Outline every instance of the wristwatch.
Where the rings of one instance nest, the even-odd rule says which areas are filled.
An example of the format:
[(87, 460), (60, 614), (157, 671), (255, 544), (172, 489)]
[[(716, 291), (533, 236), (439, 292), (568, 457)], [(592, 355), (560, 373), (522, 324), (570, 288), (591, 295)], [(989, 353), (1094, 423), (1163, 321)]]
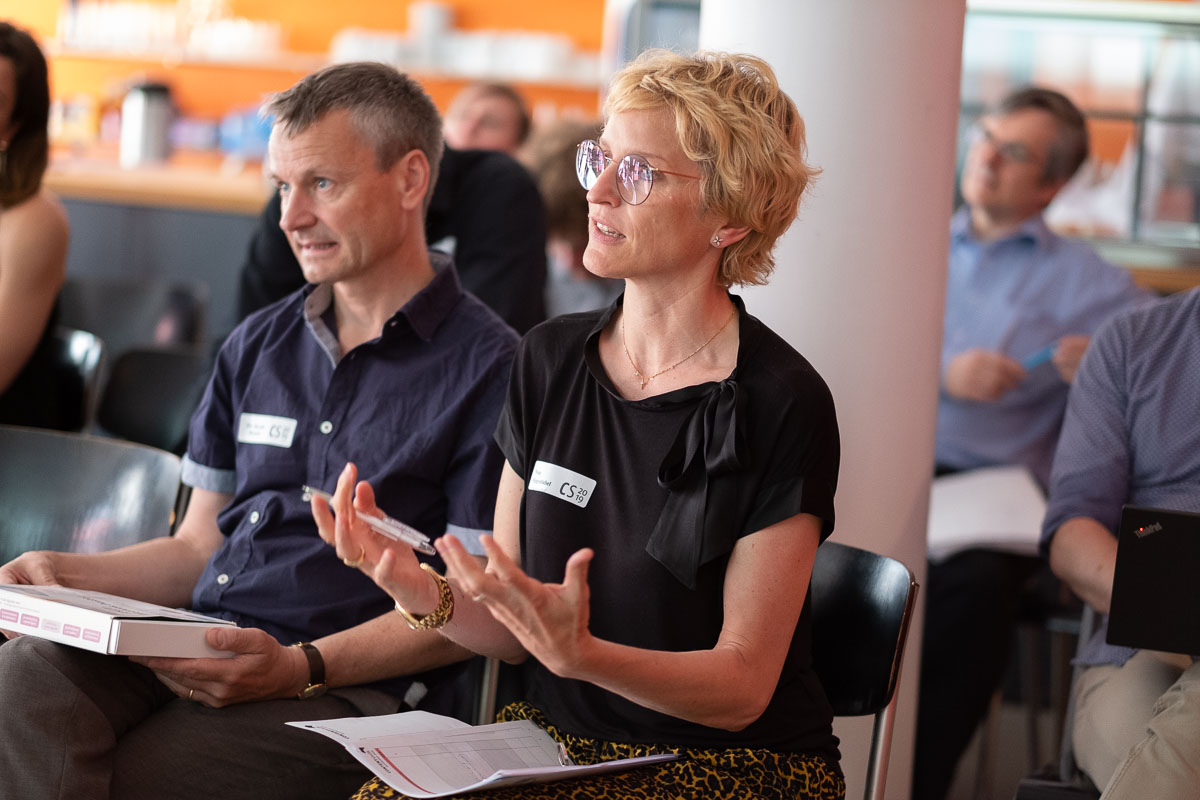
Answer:
[(301, 650), (307, 659), (309, 670), (309, 682), (297, 695), (298, 699), (310, 699), (318, 697), (324, 694), (327, 688), (325, 681), (325, 667), (323, 659), (318, 649), (312, 644), (308, 642), (302, 642), (291, 645)]

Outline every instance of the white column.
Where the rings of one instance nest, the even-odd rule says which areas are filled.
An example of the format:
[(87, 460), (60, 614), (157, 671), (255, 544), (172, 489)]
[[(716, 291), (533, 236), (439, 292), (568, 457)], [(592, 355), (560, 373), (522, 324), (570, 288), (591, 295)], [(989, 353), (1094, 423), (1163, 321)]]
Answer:
[[(778, 268), (769, 286), (745, 291), (748, 307), (808, 358), (831, 385), (840, 420), (842, 455), (835, 539), (896, 557), (925, 578), (925, 526), (933, 447), (958, 99), (964, 0), (703, 0), (700, 41), (703, 48), (755, 53), (771, 63), (806, 120), (810, 159), (824, 170), (799, 219), (778, 247)], [(907, 798), (910, 788), (921, 624), (911, 631), (904, 667), (886, 793), (888, 798)], [(837, 721), (850, 797), (861, 797), (870, 732), (869, 719)]]

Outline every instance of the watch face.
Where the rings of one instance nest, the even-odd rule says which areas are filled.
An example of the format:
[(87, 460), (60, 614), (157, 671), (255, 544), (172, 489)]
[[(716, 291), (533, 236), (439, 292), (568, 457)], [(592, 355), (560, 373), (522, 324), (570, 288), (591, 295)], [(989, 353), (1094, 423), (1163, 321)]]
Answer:
[(323, 682), (319, 684), (311, 684), (301, 691), (298, 695), (299, 699), (310, 699), (321, 696), (325, 693), (327, 688)]

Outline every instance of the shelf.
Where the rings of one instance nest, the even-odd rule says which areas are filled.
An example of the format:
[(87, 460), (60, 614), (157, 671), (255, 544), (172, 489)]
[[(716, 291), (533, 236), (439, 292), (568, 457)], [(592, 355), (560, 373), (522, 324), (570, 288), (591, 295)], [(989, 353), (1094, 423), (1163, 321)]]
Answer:
[[(45, 48), (46, 54), (55, 59), (72, 59), (128, 63), (137, 62), (156, 65), (168, 69), (182, 66), (219, 69), (268, 71), (307, 74), (330, 64), (330, 58), (324, 53), (280, 53), (261, 58), (245, 57), (229, 58), (192, 54), (182, 47), (156, 50), (131, 51), (125, 50), (80, 49), (66, 46), (61, 42), (50, 42)], [(490, 80), (500, 80), (519, 86), (598, 91), (603, 87), (603, 81), (597, 79), (592, 81), (551, 78), (542, 79), (445, 71), (397, 63), (396, 67), (419, 79), (446, 82), (466, 82)]]
[(46, 186), (64, 198), (121, 205), (173, 208), (245, 215), (258, 215), (271, 193), (259, 164), (242, 164), (226, 160), (213, 153), (185, 152), (176, 154), (167, 162), (125, 170), (117, 164), (115, 150), (98, 147), (81, 153), (55, 152), (45, 178)]
[(1191, 3), (1118, 0), (1106, 0), (1099, 2), (1092, 0), (967, 0), (967, 11), (971, 12), (1028, 17), (1057, 18), (1176, 24), (1200, 24), (1200, 8)]
[(166, 49), (135, 51), (124, 50), (114, 51), (95, 49), (79, 49), (66, 46), (59, 41), (46, 45), (46, 54), (52, 58), (67, 58), (102, 61), (141, 62), (160, 65), (168, 68), (182, 65), (239, 70), (243, 69), (309, 73), (324, 66), (329, 62), (324, 54), (281, 53), (259, 58), (248, 57), (228, 58), (198, 55), (180, 47)]

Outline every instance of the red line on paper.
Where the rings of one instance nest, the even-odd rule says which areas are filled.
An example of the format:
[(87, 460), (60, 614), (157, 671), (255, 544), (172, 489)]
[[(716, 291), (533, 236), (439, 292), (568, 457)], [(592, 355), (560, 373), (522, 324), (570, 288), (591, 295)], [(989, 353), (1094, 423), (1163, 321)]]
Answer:
[(381, 759), (383, 759), (394, 771), (420, 791), (429, 793), (429, 790), (425, 789), (417, 784), (401, 770), (384, 754), (383, 750), (377, 748), (375, 751)]

